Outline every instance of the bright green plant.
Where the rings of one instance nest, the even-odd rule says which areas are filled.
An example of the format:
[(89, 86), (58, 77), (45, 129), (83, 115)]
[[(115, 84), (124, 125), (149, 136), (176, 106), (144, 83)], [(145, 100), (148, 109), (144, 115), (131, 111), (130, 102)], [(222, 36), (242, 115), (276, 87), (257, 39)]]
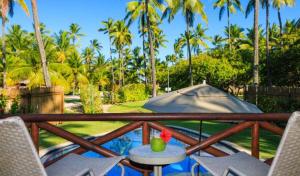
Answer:
[(10, 108), (10, 113), (12, 114), (16, 114), (20, 113), (20, 98), (18, 97), (16, 97), (13, 101)]
[(119, 92), (120, 97), (120, 101), (123, 102), (137, 101), (146, 100), (148, 97), (149, 96), (145, 86), (144, 84), (130, 84), (121, 88)]
[[(7, 99), (4, 95), (0, 95), (0, 110), (3, 111), (5, 110), (7, 103)], [(3, 113), (2, 111), (1, 113)]]
[(97, 113), (101, 113), (103, 112), (102, 107), (102, 103), (100, 93), (97, 88), (96, 86), (92, 85), (87, 85), (89, 86), (85, 86), (81, 87), (80, 94), (81, 101), (83, 106), (84, 113), (91, 114)]

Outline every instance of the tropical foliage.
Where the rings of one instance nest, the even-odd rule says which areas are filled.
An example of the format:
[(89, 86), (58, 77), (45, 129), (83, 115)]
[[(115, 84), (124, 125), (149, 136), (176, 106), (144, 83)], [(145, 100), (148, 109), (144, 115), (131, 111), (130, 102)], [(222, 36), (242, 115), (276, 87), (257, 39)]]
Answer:
[[(206, 23), (208, 22), (204, 7), (204, 2), (198, 0), (194, 1), (178, 0), (137, 0), (128, 2), (124, 19), (109, 19), (102, 21), (98, 31), (106, 34), (109, 40), (109, 56), (104, 55), (102, 51), (103, 46), (101, 39), (94, 39), (86, 46), (81, 46), (80, 38), (85, 37), (79, 24), (74, 23), (70, 24), (69, 28), (55, 33), (50, 33), (46, 25), (38, 22), (37, 7), (35, 0), (31, 0), (35, 27), (34, 32), (24, 30), (20, 25), (16, 24), (6, 27), (3, 20), (4, 30), (2, 38), (2, 53), (1, 72), (2, 86), (15, 86), (26, 81), (29, 88), (60, 85), (64, 87), (65, 93), (79, 94), (81, 88), (91, 85), (104, 92), (109, 92), (110, 102), (118, 102), (121, 96), (124, 102), (136, 100), (135, 95), (145, 98), (150, 91), (153, 97), (158, 90), (163, 90), (169, 84), (173, 90), (201, 82), (206, 79), (208, 83), (226, 90), (231, 86), (243, 86), (253, 83), (253, 58), (260, 58), (255, 67), (259, 73), (259, 81), (260, 85), (300, 86), (299, 74), (300, 56), (300, 19), (286, 20), (283, 24), (280, 14), (280, 9), (284, 6), (293, 6), (295, 1), (264, 0), (259, 3), (269, 13), (268, 9), (273, 8), (277, 10), (278, 22), (269, 25), (268, 14), (266, 20), (266, 26), (261, 26), (257, 23), (253, 27), (243, 28), (237, 24), (232, 24), (229, 17), (238, 11), (244, 12), (240, 0), (215, 0), (213, 7), (219, 9), (220, 20), (227, 11), (227, 25), (220, 34), (213, 36), (208, 35)], [(186, 23), (185, 30), (173, 41), (168, 41), (164, 31), (161, 27), (164, 19), (171, 23), (180, 11)], [(167, 42), (173, 44), (174, 52), (161, 59), (159, 50), (164, 47)], [(256, 10), (255, 1), (251, 0), (245, 8), (246, 16), (250, 14), (252, 10)], [(2, 19), (7, 19), (6, 11), (12, 11), (12, 7), (2, 3)], [(133, 35), (131, 31), (131, 23), (138, 22), (138, 35)], [(26, 13), (29, 13), (23, 1), (4, 1), (11, 3), (17, 2), (22, 6)], [(140, 37), (142, 41), (141, 47), (133, 42), (134, 37)], [(201, 17), (202, 21), (195, 25), (195, 18)], [(50, 82), (47, 83), (47, 73), (49, 73)]]

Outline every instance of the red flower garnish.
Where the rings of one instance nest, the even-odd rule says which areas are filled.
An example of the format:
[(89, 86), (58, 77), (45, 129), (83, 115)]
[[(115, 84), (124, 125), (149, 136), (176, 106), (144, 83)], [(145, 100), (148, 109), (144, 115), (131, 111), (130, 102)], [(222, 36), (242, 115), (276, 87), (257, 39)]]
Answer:
[(168, 143), (170, 141), (172, 134), (171, 136), (171, 132), (165, 129), (163, 129), (160, 135), (160, 138), (166, 143)]

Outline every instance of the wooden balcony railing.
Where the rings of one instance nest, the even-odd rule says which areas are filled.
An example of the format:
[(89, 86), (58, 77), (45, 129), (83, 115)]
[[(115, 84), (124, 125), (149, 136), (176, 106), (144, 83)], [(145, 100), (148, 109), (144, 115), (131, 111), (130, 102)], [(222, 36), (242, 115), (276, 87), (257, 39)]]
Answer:
[[(282, 135), (284, 130), (270, 122), (279, 121), (287, 121), (291, 114), (285, 113), (248, 114), (209, 114), (187, 113), (142, 113), (117, 114), (113, 113), (114, 114), (95, 114), (91, 115), (83, 114), (28, 114), (20, 115), (22, 118), (28, 125), (30, 129), (33, 141), (37, 149), (39, 148), (39, 129), (42, 129), (80, 146), (80, 147), (67, 153), (53, 161), (47, 162), (43, 165), (48, 166), (70, 153), (81, 154), (89, 150), (100, 154), (107, 157), (117, 156), (119, 154), (100, 146), (101, 145), (125, 134), (137, 128), (142, 128), (142, 140), (143, 144), (148, 144), (150, 141), (150, 130), (153, 129), (158, 130), (167, 129), (171, 131), (173, 137), (189, 145), (186, 149), (187, 155), (190, 155), (201, 150), (205, 151), (215, 156), (226, 156), (228, 154), (212, 146), (214, 144), (246, 129), (250, 128), (252, 129), (251, 136), (252, 134), (251, 151), (253, 156), (259, 158), (259, 137), (260, 129), (262, 128), (275, 134)], [(235, 125), (225, 130), (212, 135), (204, 140), (200, 141), (177, 131), (162, 124), (161, 121), (170, 121), (172, 120), (180, 121), (195, 120), (199, 121), (204, 120), (209, 121), (213, 120), (218, 121), (236, 121)], [(128, 124), (105, 135), (98, 137), (91, 141), (85, 139), (49, 123), (52, 121), (126, 121)], [(144, 175), (148, 175), (152, 170), (152, 168), (131, 163), (128, 159), (122, 161), (123, 164), (143, 173)], [(10, 115), (5, 115), (0, 118), (4, 118)], [(272, 159), (265, 160), (270, 163)]]

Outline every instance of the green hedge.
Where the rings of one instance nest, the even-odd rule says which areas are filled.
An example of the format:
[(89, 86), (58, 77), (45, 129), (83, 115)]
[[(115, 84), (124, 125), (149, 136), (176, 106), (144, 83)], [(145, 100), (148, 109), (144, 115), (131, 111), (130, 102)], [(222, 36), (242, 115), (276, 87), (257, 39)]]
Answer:
[(90, 86), (84, 86), (80, 88), (80, 96), (83, 107), (84, 113), (92, 114), (97, 113), (101, 113), (103, 112), (102, 105), (101, 97), (97, 87), (92, 85), (88, 85)]
[(123, 102), (140, 101), (148, 99), (149, 95), (149, 91), (148, 90), (145, 86), (144, 84), (129, 84), (123, 87), (119, 90), (119, 99), (122, 103)]
[(300, 106), (300, 102), (295, 99), (287, 97), (283, 97), (267, 96), (259, 96), (258, 99), (258, 106), (262, 111), (266, 113), (271, 112), (276, 113), (291, 112), (298, 111)]

